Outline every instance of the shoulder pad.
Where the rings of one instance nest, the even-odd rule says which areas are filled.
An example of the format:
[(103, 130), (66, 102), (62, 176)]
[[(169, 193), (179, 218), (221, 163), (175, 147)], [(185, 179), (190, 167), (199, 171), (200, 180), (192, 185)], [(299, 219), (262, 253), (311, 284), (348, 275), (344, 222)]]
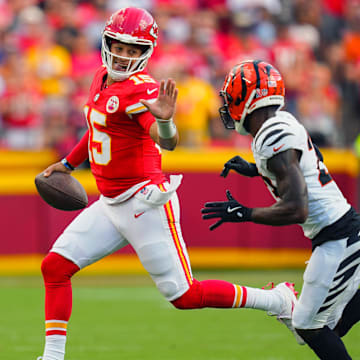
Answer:
[(306, 131), (291, 114), (284, 112), (278, 112), (274, 117), (267, 120), (259, 130), (254, 139), (253, 144), (254, 150), (264, 158), (270, 158), (278, 153), (292, 148), (302, 150), (304, 139), (306, 140)]

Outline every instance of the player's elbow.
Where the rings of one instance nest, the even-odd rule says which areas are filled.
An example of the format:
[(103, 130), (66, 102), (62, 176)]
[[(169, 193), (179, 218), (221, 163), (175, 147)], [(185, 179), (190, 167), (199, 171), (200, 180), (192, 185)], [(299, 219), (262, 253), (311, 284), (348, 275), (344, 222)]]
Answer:
[(305, 222), (308, 216), (308, 209), (307, 204), (302, 202), (296, 201), (285, 201), (277, 204), (279, 212), (279, 218), (283, 219), (284, 223), (288, 225), (293, 224), (301, 224)]
[(308, 216), (308, 209), (304, 207), (300, 209), (299, 210), (299, 211), (297, 215), (297, 219), (296, 223), (301, 224), (305, 222), (307, 220)]
[(176, 148), (178, 140), (177, 137), (173, 137), (175, 138), (165, 139), (160, 138), (160, 144), (161, 148), (169, 151), (173, 151)]
[(292, 223), (297, 224), (301, 224), (305, 222), (307, 220), (308, 216), (308, 207), (305, 205), (307, 204), (294, 204), (289, 210), (290, 216), (292, 220)]
[(175, 150), (176, 146), (176, 142), (175, 144), (171, 144), (164, 146), (161, 147), (166, 150), (171, 151)]

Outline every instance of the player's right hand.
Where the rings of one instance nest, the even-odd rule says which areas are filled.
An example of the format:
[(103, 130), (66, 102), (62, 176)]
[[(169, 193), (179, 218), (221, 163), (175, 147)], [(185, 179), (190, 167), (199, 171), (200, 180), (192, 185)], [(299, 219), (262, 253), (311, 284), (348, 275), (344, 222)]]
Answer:
[(224, 167), (220, 175), (221, 176), (225, 178), (228, 174), (231, 169), (235, 170), (237, 172), (242, 175), (250, 177), (258, 176), (259, 174), (257, 169), (256, 164), (248, 162), (239, 156), (235, 156), (228, 161), (224, 164)]
[(44, 177), (49, 177), (52, 173), (53, 172), (58, 172), (71, 173), (71, 170), (67, 169), (64, 164), (60, 163), (62, 162), (58, 162), (56, 163), (55, 163), (46, 168), (43, 173)]
[(176, 87), (176, 82), (172, 79), (167, 79), (167, 81), (163, 80), (162, 79), (160, 83), (159, 94), (155, 102), (150, 102), (146, 100), (141, 99), (140, 102), (147, 107), (150, 112), (155, 118), (165, 120), (171, 120), (174, 115), (176, 107), (176, 102), (178, 93), (178, 89)]

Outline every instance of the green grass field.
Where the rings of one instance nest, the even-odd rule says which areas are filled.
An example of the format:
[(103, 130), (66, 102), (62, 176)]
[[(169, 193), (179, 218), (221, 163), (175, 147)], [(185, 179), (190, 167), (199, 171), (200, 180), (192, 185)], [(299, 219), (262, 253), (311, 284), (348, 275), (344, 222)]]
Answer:
[[(261, 311), (245, 309), (209, 309), (185, 311), (176, 310), (161, 297), (148, 276), (76, 276), (73, 281), (74, 302), (73, 314), (69, 325), (66, 360), (114, 360), (118, 359), (155, 360), (225, 360), (244, 359), (248, 360), (315, 359), (311, 351), (305, 346), (299, 346), (285, 326), (281, 324)], [(44, 339), (43, 298), (44, 292), (41, 277), (0, 277), (0, 360), (34, 360), (42, 354)], [(260, 271), (195, 272), (195, 277), (199, 279), (215, 278), (227, 280), (243, 285), (258, 286), (264, 285), (270, 280), (276, 283), (286, 280), (295, 281), (300, 291), (302, 271)], [(354, 360), (360, 358), (360, 326), (356, 325), (344, 340)]]

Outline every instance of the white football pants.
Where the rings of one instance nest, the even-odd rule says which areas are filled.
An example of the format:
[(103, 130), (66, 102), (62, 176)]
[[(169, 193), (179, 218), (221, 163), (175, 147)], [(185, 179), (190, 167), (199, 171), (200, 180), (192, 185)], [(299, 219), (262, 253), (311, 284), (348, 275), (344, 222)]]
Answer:
[(324, 327), (326, 325), (331, 329), (335, 328), (342, 315), (344, 309), (347, 304), (355, 294), (359, 288), (360, 280), (360, 247), (359, 234), (349, 238), (335, 241), (329, 241), (319, 246), (314, 250), (303, 276), (304, 282), (299, 300), (294, 309), (292, 322), (294, 327), (300, 329), (316, 329)]
[(156, 206), (145, 201), (153, 186), (162, 187), (155, 185), (149, 185), (142, 191), (126, 201), (112, 204), (103, 197), (81, 212), (63, 232), (50, 250), (61, 255), (83, 268), (120, 249), (129, 244), (133, 247), (145, 269), (149, 272), (157, 287), (167, 300), (171, 301), (177, 299), (188, 290), (193, 280), (188, 254), (181, 232), (179, 221), (179, 204), (176, 192), (171, 195), (170, 200), (163, 205)]

